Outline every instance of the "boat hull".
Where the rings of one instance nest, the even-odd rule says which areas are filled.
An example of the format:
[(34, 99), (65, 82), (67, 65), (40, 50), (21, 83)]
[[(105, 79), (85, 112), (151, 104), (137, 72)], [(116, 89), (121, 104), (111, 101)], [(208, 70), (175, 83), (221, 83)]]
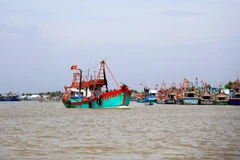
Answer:
[(176, 104), (176, 100), (174, 99), (170, 99), (166, 101), (166, 104)]
[(216, 105), (228, 105), (230, 103), (227, 101), (216, 101)]
[(203, 105), (214, 105), (214, 101), (210, 100), (200, 100), (200, 104)]
[(144, 98), (140, 99), (142, 98), (136, 98), (136, 102), (140, 103), (144, 103), (145, 101), (145, 99)]
[(139, 99), (141, 98), (136, 98), (136, 101), (139, 103), (148, 103), (152, 102), (152, 103), (156, 102), (156, 98), (151, 97), (147, 97), (145, 98)]
[(68, 108), (117, 108), (120, 106), (128, 106), (130, 102), (130, 99), (131, 93), (127, 92), (119, 92), (112, 93), (108, 92), (107, 95), (104, 95), (104, 94), (100, 97), (96, 97), (91, 99), (85, 100), (87, 99), (83, 100), (83, 99), (79, 97), (75, 98), (68, 98), (68, 101), (64, 100), (63, 101), (64, 106)]
[(240, 105), (240, 98), (230, 98), (229, 103), (230, 101), (230, 105)]
[(159, 104), (166, 104), (166, 100), (156, 100), (156, 103)]
[(183, 103), (186, 105), (197, 105), (199, 103), (199, 99), (197, 98), (183, 98)]

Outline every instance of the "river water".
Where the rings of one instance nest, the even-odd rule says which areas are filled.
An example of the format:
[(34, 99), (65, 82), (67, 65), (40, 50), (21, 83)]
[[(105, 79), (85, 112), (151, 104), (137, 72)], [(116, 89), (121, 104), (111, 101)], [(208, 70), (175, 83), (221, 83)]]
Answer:
[(19, 159), (55, 159), (59, 160), (66, 159), (115, 159), (113, 160), (122, 159), (223, 159), (240, 159), (240, 106), (206, 106), (162, 105), (145, 106), (134, 102), (129, 104), (135, 108), (127, 109), (66, 109), (61, 102), (0, 102), (0, 160)]

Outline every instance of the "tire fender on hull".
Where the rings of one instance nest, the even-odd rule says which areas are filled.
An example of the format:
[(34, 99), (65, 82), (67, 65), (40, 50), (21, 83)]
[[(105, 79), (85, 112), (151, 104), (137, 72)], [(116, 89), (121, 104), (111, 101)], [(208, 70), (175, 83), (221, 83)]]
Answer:
[(92, 103), (93, 102), (89, 101), (89, 108), (92, 108)]
[(100, 97), (97, 101), (97, 104), (100, 105), (102, 104), (102, 99)]

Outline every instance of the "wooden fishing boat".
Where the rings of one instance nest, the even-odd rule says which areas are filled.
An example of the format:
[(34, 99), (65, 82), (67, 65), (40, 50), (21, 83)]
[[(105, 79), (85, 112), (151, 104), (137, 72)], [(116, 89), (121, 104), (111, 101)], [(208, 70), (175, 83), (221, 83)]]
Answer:
[(228, 105), (229, 104), (229, 100), (228, 95), (224, 94), (220, 94), (216, 96), (216, 105)]
[(166, 101), (167, 104), (176, 104), (176, 93), (172, 91), (173, 92), (169, 92), (168, 95), (168, 99)]
[(150, 87), (146, 86), (145, 88), (144, 86), (144, 91), (141, 93), (137, 95), (136, 100), (137, 102), (142, 103), (152, 103), (156, 102), (157, 90), (153, 90), (153, 88), (151, 91)]
[(229, 100), (229, 104), (232, 105), (240, 105), (240, 93), (234, 93), (232, 97), (231, 95), (231, 98)]
[(206, 93), (204, 94), (200, 97), (200, 104), (203, 105), (214, 105), (215, 104), (215, 100), (213, 96), (213, 95)]
[(21, 99), (18, 94), (14, 94), (10, 92), (11, 93), (9, 93), (5, 95), (0, 94), (0, 101), (9, 101), (7, 102), (14, 101), (21, 101)]
[(230, 97), (229, 101), (230, 105), (240, 105), (240, 82), (238, 77), (237, 79), (234, 83), (231, 90), (230, 91)]
[(171, 87), (168, 93), (167, 94), (168, 97), (167, 98), (166, 103), (169, 104), (176, 104), (177, 101), (176, 96), (176, 83), (172, 83), (171, 86)]
[[(123, 84), (119, 86), (112, 74), (112, 73), (105, 62), (106, 61), (101, 61), (100, 64), (100, 68), (98, 72), (97, 76), (93, 75), (97, 78), (93, 78), (93, 76), (89, 76), (90, 75), (84, 76), (82, 75), (82, 71), (81, 69), (77, 69), (77, 66), (72, 66), (72, 68), (70, 69), (79, 70), (79, 73), (77, 72), (73, 74), (73, 78), (72, 82), (70, 86), (65, 86), (65, 93), (64, 93), (62, 101), (65, 107), (70, 108), (129, 108), (130, 98), (132, 93), (129, 89), (127, 85)], [(108, 70), (118, 87), (118, 89), (110, 90), (109, 92), (108, 87), (108, 82), (106, 76), (106, 67)]]
[(183, 103), (186, 105), (197, 105), (199, 102), (199, 97), (197, 97), (197, 95), (195, 91), (188, 91), (190, 92), (185, 92), (183, 96)]
[(183, 103), (186, 105), (198, 105), (199, 103), (199, 97), (197, 96), (197, 92), (195, 91), (194, 90), (193, 82), (190, 82), (186, 81), (185, 84), (186, 82), (187, 86), (185, 90), (188, 90), (184, 92), (183, 97)]

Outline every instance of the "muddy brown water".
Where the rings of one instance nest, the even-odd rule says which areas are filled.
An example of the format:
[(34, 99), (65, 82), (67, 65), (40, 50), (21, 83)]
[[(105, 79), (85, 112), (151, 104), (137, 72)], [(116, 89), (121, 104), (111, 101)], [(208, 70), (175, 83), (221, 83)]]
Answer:
[(0, 102), (0, 160), (17, 159), (103, 159), (113, 159), (184, 159), (240, 159), (240, 106), (213, 106), (156, 105), (146, 106), (132, 101), (130, 105), (134, 107), (130, 109), (66, 109), (61, 102)]

